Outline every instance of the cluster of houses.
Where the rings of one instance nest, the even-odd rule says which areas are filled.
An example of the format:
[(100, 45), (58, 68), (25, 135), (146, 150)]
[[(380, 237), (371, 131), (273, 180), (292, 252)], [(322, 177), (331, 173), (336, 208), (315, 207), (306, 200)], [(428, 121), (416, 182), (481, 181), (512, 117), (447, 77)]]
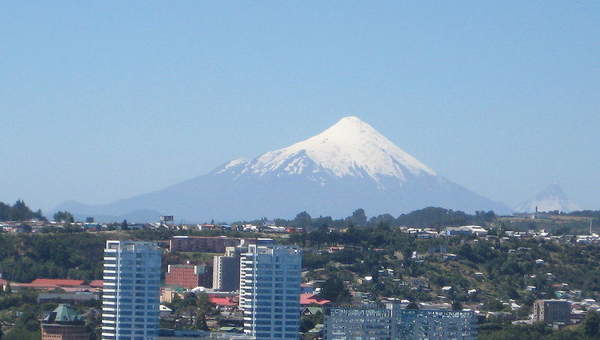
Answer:
[(235, 225), (210, 223), (188, 224), (177, 224), (173, 223), (172, 216), (162, 216), (160, 221), (151, 223), (101, 223), (95, 222), (93, 218), (88, 217), (85, 222), (81, 221), (66, 223), (62, 221), (50, 221), (34, 219), (25, 221), (10, 221), (0, 222), (0, 231), (14, 233), (30, 233), (45, 232), (67, 228), (77, 228), (81, 231), (92, 231), (90, 232), (126, 229), (130, 230), (151, 229), (185, 230), (188, 231), (228, 231), (251, 232), (280, 233), (288, 233), (303, 232), (303, 228), (298, 228), (286, 226), (278, 226), (270, 222), (259, 225), (247, 223)]
[(434, 238), (444, 236), (452, 237), (453, 236), (469, 236), (484, 237), (489, 233), (486, 229), (481, 226), (471, 225), (464, 226), (456, 226), (446, 227), (439, 231), (435, 228), (430, 228), (400, 227), (401, 232), (413, 235), (418, 238), (426, 239), (429, 238)]

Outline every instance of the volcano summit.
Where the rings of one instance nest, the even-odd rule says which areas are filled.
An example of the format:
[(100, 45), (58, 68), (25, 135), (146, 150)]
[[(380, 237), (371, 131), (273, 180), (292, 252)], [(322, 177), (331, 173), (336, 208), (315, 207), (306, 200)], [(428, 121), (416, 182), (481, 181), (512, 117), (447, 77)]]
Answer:
[(347, 216), (356, 208), (364, 208), (369, 214), (390, 213), (396, 215), (429, 206), (435, 206), (472, 212), (476, 210), (493, 210), (501, 213), (509, 211), (504, 205), (494, 202), (468, 190), (440, 176), (432, 169), (398, 147), (368, 124), (355, 117), (345, 117), (329, 128), (317, 135), (288, 147), (265, 153), (251, 160), (243, 159), (233, 160), (207, 174), (174, 185), (158, 191), (137, 196), (105, 205), (88, 206), (73, 202), (63, 204), (59, 209), (68, 210), (79, 215), (124, 216), (130, 212), (152, 210), (189, 221), (249, 219), (260, 217), (292, 217), (303, 209), (313, 215)]

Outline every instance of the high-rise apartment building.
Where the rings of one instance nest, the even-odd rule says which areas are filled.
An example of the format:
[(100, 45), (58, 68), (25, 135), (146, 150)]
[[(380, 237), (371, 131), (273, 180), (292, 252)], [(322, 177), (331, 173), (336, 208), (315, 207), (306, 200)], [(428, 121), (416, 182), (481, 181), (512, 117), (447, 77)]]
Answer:
[(229, 292), (238, 291), (240, 286), (240, 262), (241, 254), (247, 251), (247, 247), (241, 246), (236, 247), (227, 247), (224, 255), (214, 256), (213, 265), (213, 289), (221, 291), (227, 291)]
[(242, 239), (240, 245), (235, 247), (226, 247), (224, 255), (214, 256), (213, 263), (213, 283), (212, 288), (216, 290), (228, 292), (239, 291), (240, 285), (240, 264), (241, 254), (248, 251), (248, 244), (255, 244), (261, 246), (270, 246), (274, 245), (273, 239), (267, 238), (259, 238), (255, 239)]
[(161, 250), (155, 243), (147, 242), (121, 241), (107, 241), (104, 253), (104, 274), (102, 328), (102, 340), (154, 340), (158, 338), (159, 320), (159, 306), (161, 262)]
[(281, 246), (269, 246), (250, 244), (247, 252), (241, 254), (240, 269), (240, 307), (244, 313), (244, 333), (255, 337), (259, 340), (268, 339), (298, 339), (299, 325), (299, 306), (300, 278), (302, 257), (299, 249)]

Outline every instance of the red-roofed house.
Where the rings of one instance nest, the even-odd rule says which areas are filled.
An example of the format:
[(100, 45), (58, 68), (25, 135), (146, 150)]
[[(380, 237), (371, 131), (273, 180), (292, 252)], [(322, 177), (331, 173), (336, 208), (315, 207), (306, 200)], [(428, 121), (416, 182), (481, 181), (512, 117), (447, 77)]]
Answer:
[(47, 289), (64, 288), (76, 288), (80, 289), (84, 288), (85, 280), (57, 279), (36, 279), (30, 283), (13, 283), (10, 285), (18, 289), (19, 288)]
[(7, 285), (8, 285), (8, 281), (0, 278), (0, 289), (5, 290)]
[(237, 306), (238, 302), (236, 298), (234, 297), (216, 297), (212, 296), (214, 297), (209, 297), (209, 301), (214, 304), (218, 306), (228, 307)]
[(320, 305), (325, 305), (331, 303), (331, 301), (329, 300), (320, 298), (313, 294), (307, 293), (300, 295), (300, 304), (303, 305), (309, 305), (313, 304)]
[(72, 286), (70, 287), (76, 286), (80, 286), (84, 285), (85, 281), (83, 280), (61, 279), (36, 279), (30, 283), (33, 285), (46, 286), (54, 286), (65, 287)]
[(89, 282), (89, 286), (93, 288), (102, 288), (103, 286), (103, 280), (93, 280)]

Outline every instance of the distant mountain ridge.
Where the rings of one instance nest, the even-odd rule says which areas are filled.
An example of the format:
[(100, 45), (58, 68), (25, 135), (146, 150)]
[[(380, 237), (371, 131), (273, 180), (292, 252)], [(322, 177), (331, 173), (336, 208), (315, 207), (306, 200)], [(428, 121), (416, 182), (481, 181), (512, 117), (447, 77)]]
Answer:
[(567, 212), (575, 211), (580, 209), (577, 204), (569, 200), (569, 199), (562, 189), (558, 184), (552, 184), (542, 190), (534, 197), (525, 202), (524, 202), (513, 209), (518, 212), (535, 212), (536, 208), (540, 212), (558, 211)]
[(77, 203), (62, 204), (58, 209), (76, 212), (83, 211), (89, 215), (124, 215), (132, 211), (151, 210), (189, 221), (248, 219), (264, 216), (273, 217), (289, 217), (304, 209), (314, 216), (320, 215), (344, 216), (356, 208), (364, 208), (369, 214), (388, 213), (398, 214), (429, 206), (437, 206), (470, 212), (477, 210), (493, 210), (499, 213), (506, 213), (511, 210), (504, 205), (490, 200), (472, 192), (440, 176), (432, 169), (398, 147), (368, 124), (355, 117), (345, 117), (329, 128), (317, 135), (288, 147), (265, 153), (251, 160), (243, 159), (232, 160), (209, 173), (154, 192), (133, 197), (105, 205), (87, 206)]

